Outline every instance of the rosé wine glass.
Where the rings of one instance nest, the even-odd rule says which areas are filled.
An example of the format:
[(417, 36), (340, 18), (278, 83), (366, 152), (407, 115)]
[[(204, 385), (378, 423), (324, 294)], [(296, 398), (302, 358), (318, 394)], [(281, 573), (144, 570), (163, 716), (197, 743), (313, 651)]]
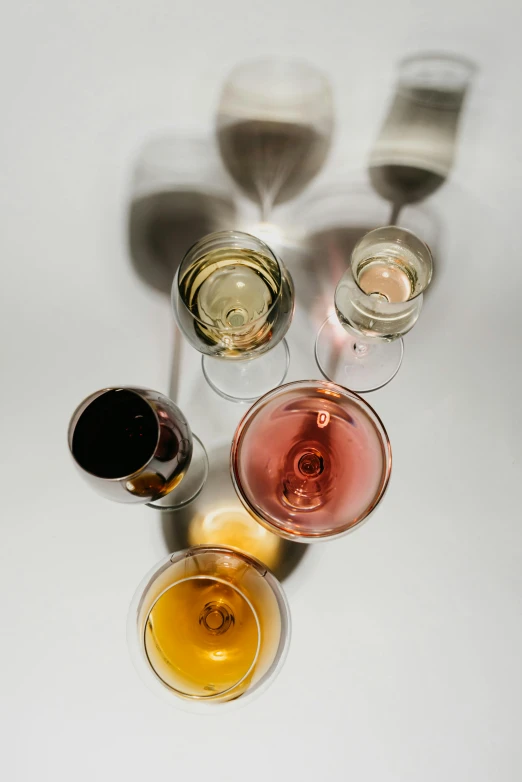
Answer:
[(266, 394), (251, 407), (238, 426), (233, 440), (231, 452), (231, 472), (235, 488), (241, 501), (260, 523), (287, 539), (306, 542), (337, 537), (350, 531), (368, 517), (380, 501), (387, 487), (391, 470), (391, 446), (384, 426), (372, 408), (356, 394), (330, 382), (309, 380), (286, 384)]

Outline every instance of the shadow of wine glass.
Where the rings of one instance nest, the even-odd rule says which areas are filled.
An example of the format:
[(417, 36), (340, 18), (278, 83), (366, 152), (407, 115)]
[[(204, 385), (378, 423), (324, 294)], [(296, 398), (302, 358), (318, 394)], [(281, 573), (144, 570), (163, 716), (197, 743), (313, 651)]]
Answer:
[(236, 212), (228, 180), (211, 139), (173, 135), (156, 137), (144, 144), (135, 163), (128, 212), (128, 242), (130, 259), (135, 271), (144, 282), (163, 293), (170, 294), (173, 279), (184, 254), (191, 245), (203, 236), (214, 231), (234, 228)]
[(209, 450), (209, 475), (201, 494), (189, 505), (182, 509), (162, 514), (162, 532), (167, 552), (174, 552), (199, 544), (224, 545), (239, 549), (257, 558), (269, 567), (279, 581), (285, 580), (299, 566), (309, 549), (308, 545), (284, 540), (259, 524), (244, 508), (236, 495), (230, 474), (230, 445), (222, 445)]

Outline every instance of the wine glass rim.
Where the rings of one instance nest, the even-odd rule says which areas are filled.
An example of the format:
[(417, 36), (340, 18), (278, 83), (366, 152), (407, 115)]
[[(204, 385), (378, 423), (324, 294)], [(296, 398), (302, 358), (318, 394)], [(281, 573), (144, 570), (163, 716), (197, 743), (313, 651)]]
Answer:
[[(271, 390), (258, 399), (249, 409), (239, 422), (232, 440), (230, 456), (230, 471), (235, 490), (240, 500), (246, 508), (260, 523), (288, 540), (305, 543), (333, 539), (352, 531), (367, 519), (383, 498), (389, 483), (392, 465), (391, 443), (385, 426), (380, 417), (371, 405), (360, 395), (349, 389), (327, 380), (308, 379), (289, 382)], [(302, 534), (292, 532), (273, 518), (268, 519), (254, 504), (243, 490), (238, 467), (238, 452), (243, 434), (247, 425), (270, 399), (282, 395), (293, 388), (297, 387), (314, 389), (320, 387), (333, 395), (351, 399), (366, 413), (376, 430), (382, 447), (383, 457), (383, 465), (380, 486), (373, 499), (357, 519), (351, 521), (347, 524), (325, 531)]]
[[(317, 83), (313, 88), (303, 91), (311, 96), (326, 92), (331, 93), (331, 85), (327, 74), (319, 67), (305, 58), (294, 58), (281, 56), (263, 56), (252, 58), (238, 62), (229, 72), (224, 83), (223, 92), (228, 91), (243, 95), (254, 96), (260, 93), (250, 86), (242, 86), (240, 82), (244, 76), (258, 69), (264, 72), (279, 73), (283, 75), (295, 74), (313, 77)], [(300, 102), (304, 96), (296, 94), (292, 102)]]
[[(247, 328), (251, 328), (260, 321), (268, 318), (274, 309), (278, 306), (285, 282), (285, 268), (282, 262), (275, 253), (262, 239), (242, 231), (234, 230), (225, 230), (211, 233), (199, 239), (189, 247), (177, 269), (173, 282), (171, 294), (171, 301), (174, 312), (176, 312), (176, 303), (179, 301), (191, 319), (205, 327), (217, 331), (221, 334), (240, 334)], [(203, 320), (195, 315), (189, 308), (180, 292), (180, 273), (186, 259), (195, 249), (198, 245), (213, 239), (223, 239), (237, 237), (236, 243), (228, 246), (235, 249), (241, 248), (241, 237), (247, 237), (254, 240), (261, 245), (262, 250), (276, 263), (279, 275), (277, 294), (268, 310), (257, 318), (241, 326), (233, 327), (218, 327)]]
[[(75, 409), (70, 419), (68, 429), (68, 444), (70, 453), (74, 461), (83, 472), (96, 478), (108, 482), (116, 482), (126, 481), (138, 476), (143, 470), (147, 468), (154, 458), (160, 439), (161, 431), (159, 418), (155, 410), (148, 400), (139, 391), (153, 391), (144, 387), (110, 386), (94, 392), (85, 398)], [(72, 445), (75, 429), (82, 415), (94, 401), (110, 391), (117, 391), (124, 390), (137, 396), (148, 405), (154, 416), (157, 427), (157, 433), (156, 442), (150, 456), (144, 464), (130, 474), (112, 478), (108, 478), (97, 474), (85, 468), (77, 459), (73, 451)]]
[(388, 309), (385, 311), (392, 312), (399, 308), (401, 308), (408, 302), (414, 301), (426, 291), (431, 282), (433, 273), (433, 256), (430, 248), (414, 231), (395, 225), (388, 225), (384, 226), (380, 226), (369, 231), (359, 238), (354, 246), (350, 260), (350, 267), (353, 279), (358, 289), (366, 296), (368, 296), (367, 292), (362, 289), (354, 271), (354, 255), (361, 243), (368, 237), (393, 228), (399, 234), (404, 234), (411, 237), (422, 245), (427, 254), (427, 259), (429, 263), (429, 272), (427, 280), (425, 284), (415, 295), (410, 297), (404, 302), (392, 303), (394, 302), (383, 303)]

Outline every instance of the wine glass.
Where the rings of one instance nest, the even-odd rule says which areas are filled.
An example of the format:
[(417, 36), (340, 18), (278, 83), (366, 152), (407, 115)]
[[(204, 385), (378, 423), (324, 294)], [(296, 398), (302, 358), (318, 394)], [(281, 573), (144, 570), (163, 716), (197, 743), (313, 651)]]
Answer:
[(390, 224), (396, 223), (402, 206), (425, 199), (441, 186), (450, 173), (456, 149), (459, 122), (466, 93), (476, 69), (473, 63), (462, 57), (437, 53), (428, 53), (408, 57), (400, 63), (397, 87), (393, 101), (370, 156), (369, 171), (373, 186), (381, 196), (392, 203)]
[(289, 366), (289, 351), (284, 337), (291, 323), (294, 305), (294, 292), (292, 278), (282, 263), (265, 243), (253, 236), (237, 231), (224, 231), (208, 235), (195, 244), (186, 254), (175, 277), (172, 290), (172, 303), (178, 325), (193, 347), (203, 354), (202, 365), (205, 378), (213, 389), (224, 398), (235, 401), (253, 401), (271, 388), (283, 382)]
[(100, 494), (112, 500), (125, 503), (145, 503), (150, 507), (161, 510), (177, 509), (187, 504), (197, 497), (203, 486), (208, 473), (208, 459), (202, 442), (191, 432), (188, 422), (177, 406), (163, 394), (149, 389), (133, 387), (112, 387), (102, 389), (90, 395), (77, 408), (71, 418), (68, 431), (68, 443), (74, 462), (87, 482)]
[(281, 586), (265, 565), (241, 552), (221, 546), (199, 546), (170, 555), (164, 559), (145, 577), (135, 593), (128, 616), (127, 635), (132, 659), (141, 677), (159, 695), (192, 710), (210, 710), (234, 700), (244, 703), (246, 698), (258, 693), (272, 681), (281, 668), (287, 653), (290, 635), (290, 618), (288, 606)]
[(395, 376), (401, 365), (403, 354), (403, 335), (413, 327), (419, 316), (422, 305), (423, 294), (431, 280), (433, 268), (432, 256), (428, 246), (410, 231), (396, 226), (388, 226), (375, 229), (364, 235), (355, 245), (351, 258), (351, 267), (343, 274), (335, 290), (335, 312), (326, 319), (318, 332), (315, 349), (317, 363), (324, 377), (358, 392), (368, 392), (382, 387)]
[(313, 66), (305, 62), (282, 59), (258, 59), (239, 64), (230, 74), (222, 90), (217, 117), (217, 137), (223, 161), (234, 181), (249, 198), (260, 206), (262, 223), (267, 223), (273, 206), (289, 200), (301, 192), (316, 175), (324, 164), (331, 145), (333, 122), (332, 91), (327, 77)]
[(231, 474), (239, 498), (258, 521), (283, 537), (297, 541), (307, 542), (337, 537), (350, 531), (366, 519), (379, 503), (387, 487), (391, 470), (391, 448), (385, 428), (375, 412), (362, 398), (342, 387), (325, 381), (308, 380), (289, 383), (268, 393), (249, 409), (236, 430), (231, 449)]

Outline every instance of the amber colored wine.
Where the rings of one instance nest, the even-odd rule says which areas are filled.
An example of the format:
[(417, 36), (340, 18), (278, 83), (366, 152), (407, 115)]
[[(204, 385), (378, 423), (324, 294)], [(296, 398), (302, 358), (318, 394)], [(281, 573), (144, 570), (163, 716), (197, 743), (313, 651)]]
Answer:
[(294, 197), (307, 185), (320, 170), (326, 158), (329, 146), (328, 139), (309, 125), (291, 122), (256, 119), (250, 119), (225, 125), (218, 130), (218, 140), (223, 161), (234, 180), (252, 200), (263, 203), (267, 201), (272, 205), (284, 202)]
[(317, 383), (295, 383), (283, 387), (261, 401), (260, 406), (247, 415), (237, 434), (233, 452), (233, 470), (242, 497), (260, 518), (288, 536), (316, 537), (333, 535), (349, 529), (365, 517), (378, 501), (387, 483), (391, 463), (389, 445), (384, 428), (369, 406), (357, 397), (333, 385)]
[(156, 601), (149, 614), (145, 630), (145, 647), (149, 661), (157, 675), (169, 686), (184, 695), (202, 697), (224, 692), (237, 685), (249, 674), (257, 659), (260, 642), (259, 624), (252, 605), (244, 595), (232, 585), (219, 579), (205, 576), (197, 576), (179, 582), (167, 589)]

